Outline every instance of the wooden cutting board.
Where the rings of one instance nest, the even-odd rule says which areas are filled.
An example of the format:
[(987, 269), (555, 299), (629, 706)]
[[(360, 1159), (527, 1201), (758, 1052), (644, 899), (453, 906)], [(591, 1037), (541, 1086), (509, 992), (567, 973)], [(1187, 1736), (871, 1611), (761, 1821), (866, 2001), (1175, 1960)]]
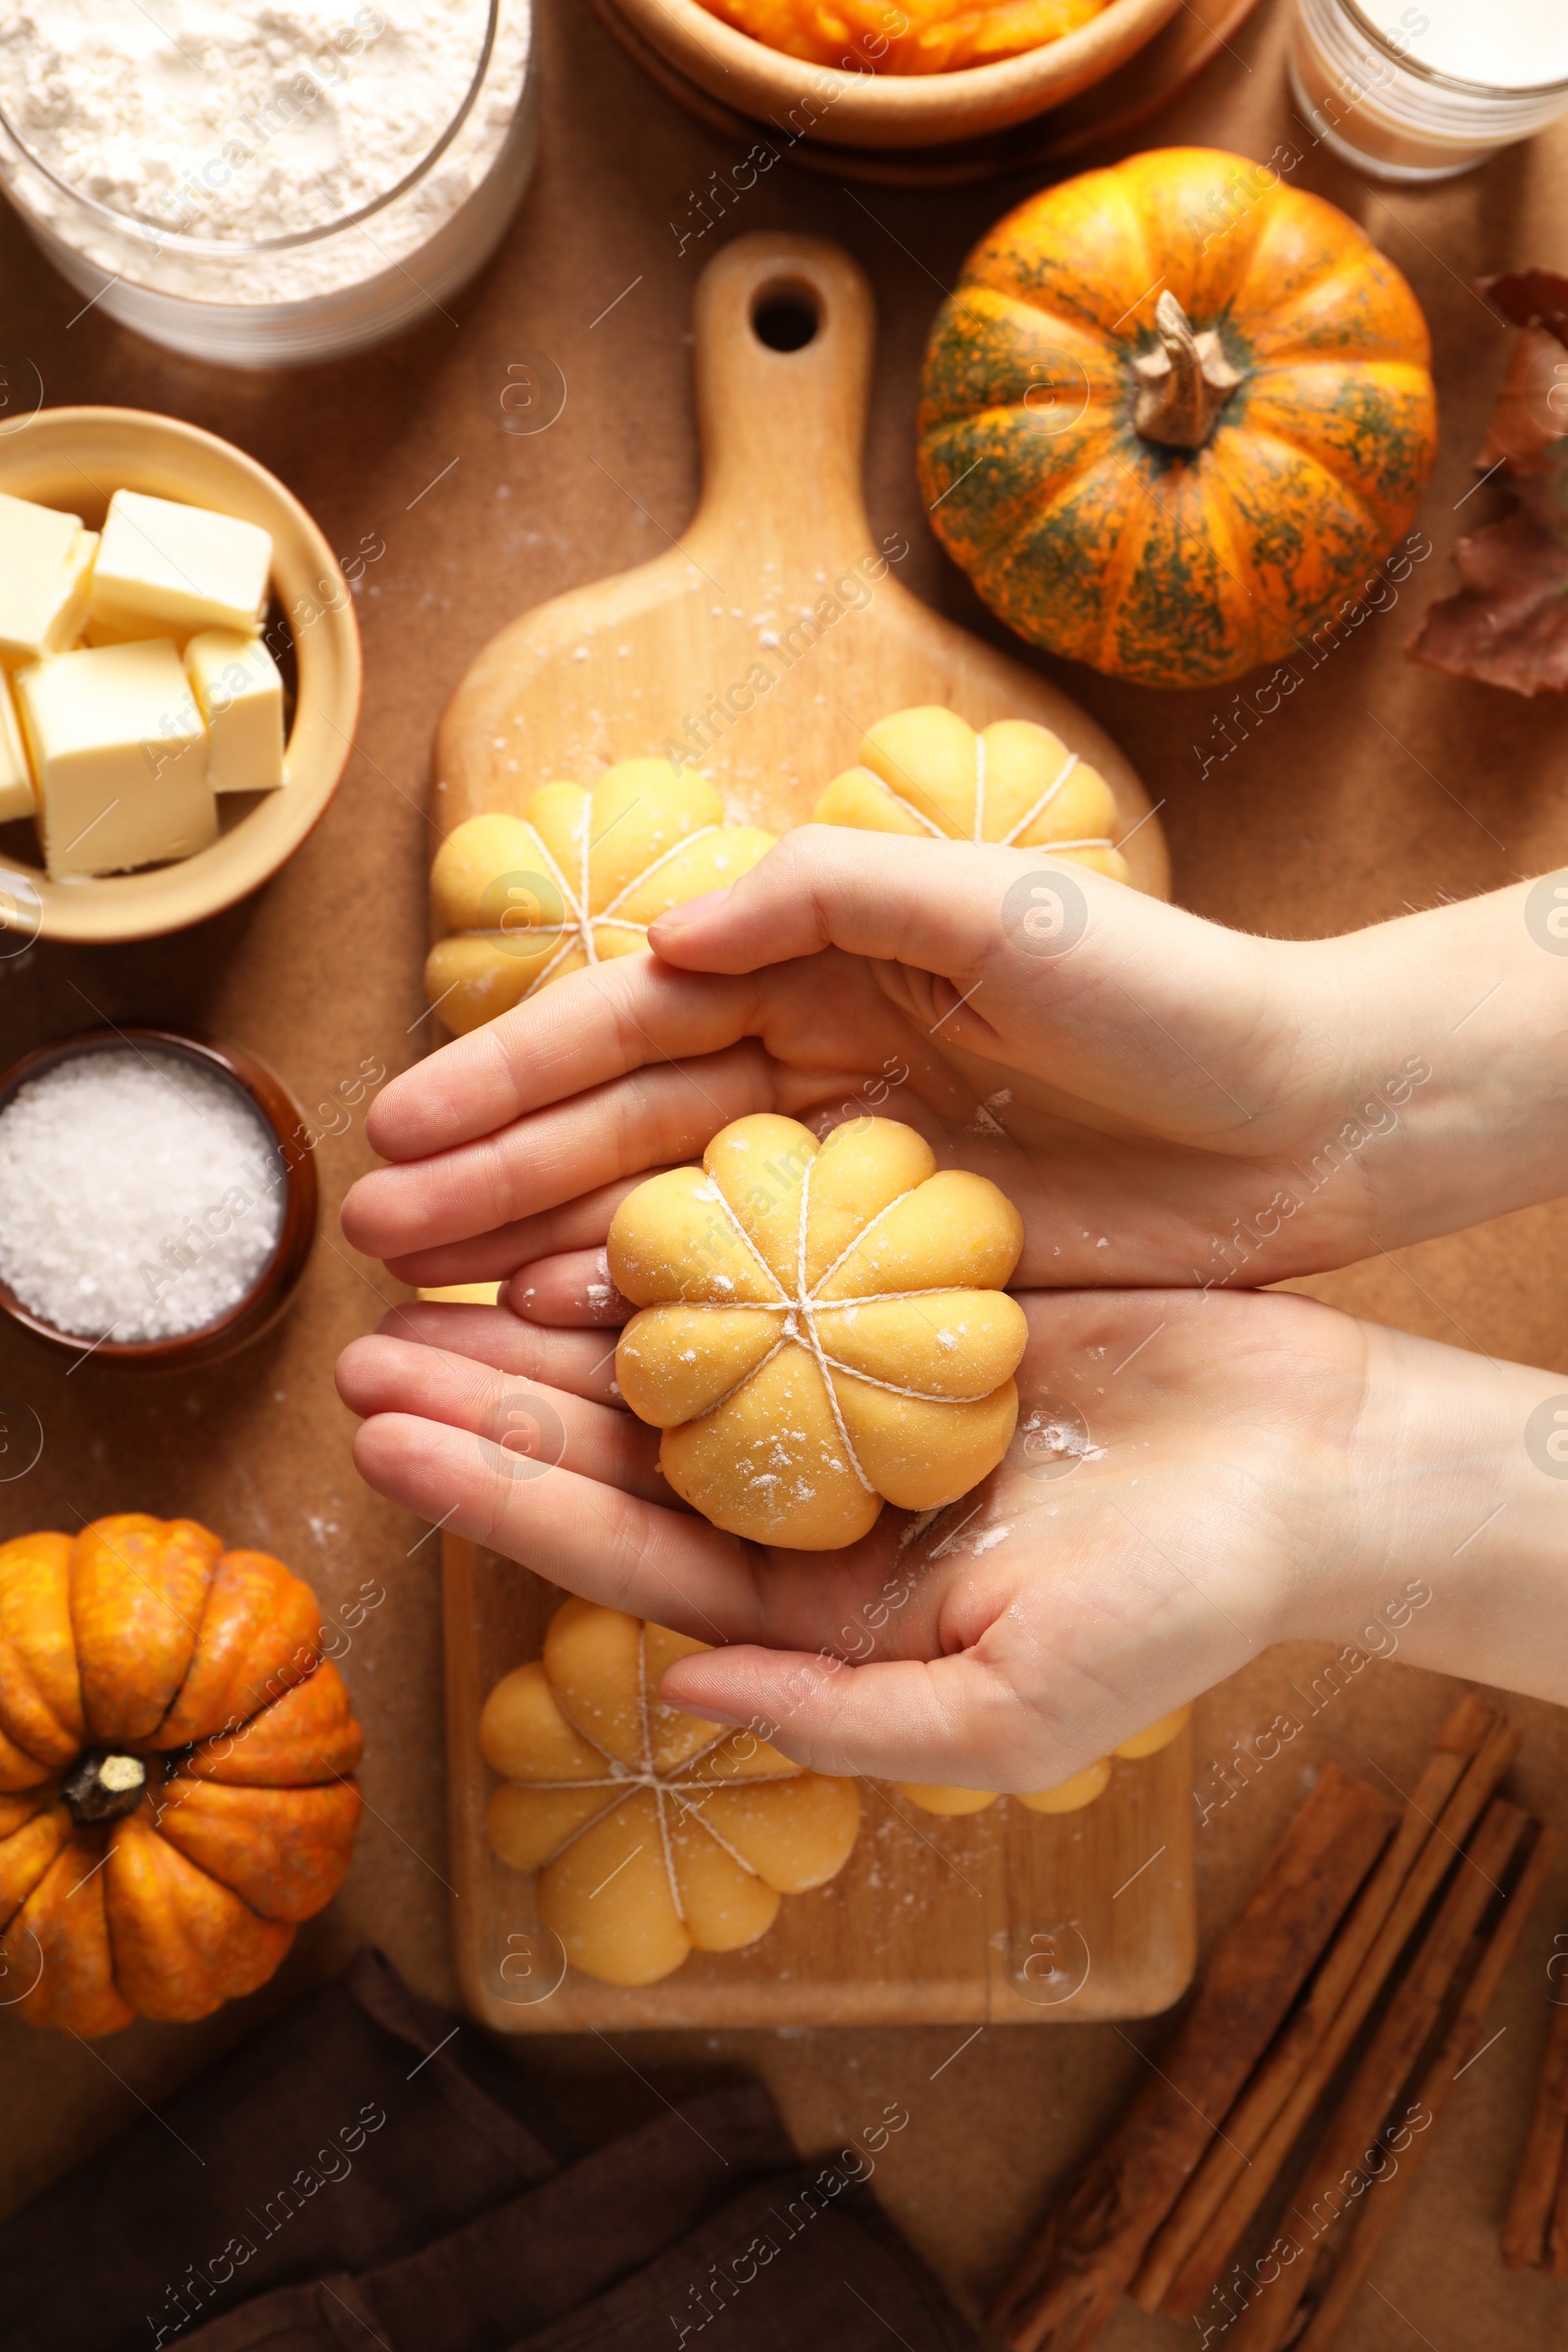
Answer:
[[(697, 516), (679, 544), (647, 565), (542, 605), (496, 637), (453, 697), (438, 739), (434, 813), (443, 831), (474, 813), (520, 808), (535, 788), (554, 777), (590, 782), (608, 763), (669, 747), (715, 779), (735, 814), (780, 831), (808, 819), (823, 784), (857, 758), (860, 735), (881, 716), (913, 704), (948, 703), (977, 727), (1008, 715), (1048, 724), (1111, 782), (1134, 881), (1168, 896), (1166, 848), (1142, 784), (1114, 744), (1065, 694), (929, 611), (898, 579), (903, 540), (874, 538), (861, 502), (860, 466), (875, 323), (868, 282), (846, 254), (823, 240), (769, 233), (739, 238), (709, 264), (696, 289), (695, 365), (706, 483)], [(1195, 1941), (1188, 1735), (1144, 1763), (1117, 1764), (1107, 1792), (1084, 1813), (1055, 1819), (1004, 1803), (961, 1822), (921, 1815), (895, 1791), (865, 1784), (862, 1837), (844, 1874), (823, 1891), (786, 1901), (772, 1931), (749, 1952), (693, 1958), (664, 1984), (629, 1992), (563, 1972), (533, 1911), (533, 1884), (494, 1860), (483, 1826), (494, 1782), (477, 1750), (477, 1714), (495, 1681), (538, 1650), (559, 1592), (527, 1572), (449, 1536), (443, 1539), (455, 1949), (466, 2002), (494, 2030), (522, 2032), (651, 2026), (1086, 2020), (1155, 2013), (1177, 1998), (1193, 1968)]]
[[(858, 759), (860, 736), (883, 715), (914, 704), (948, 703), (977, 728), (1006, 715), (1048, 724), (1112, 784), (1135, 884), (1167, 897), (1167, 851), (1142, 783), (1112, 741), (1067, 695), (925, 608), (898, 579), (900, 534), (873, 535), (861, 500), (861, 459), (874, 334), (873, 297), (861, 270), (840, 248), (820, 239), (770, 232), (737, 238), (706, 267), (695, 292), (695, 368), (705, 484), (697, 515), (679, 543), (646, 565), (548, 602), (501, 632), (474, 663), (450, 704), (438, 737), (433, 813), (444, 832), (475, 812), (518, 809), (540, 783), (563, 777), (587, 783), (609, 763), (672, 747), (718, 783), (736, 816), (779, 831), (808, 820), (824, 784)], [(809, 333), (796, 350), (769, 348), (762, 331)]]
[(518, 2033), (690, 2027), (1056, 2023), (1152, 2015), (1169, 2006), (1187, 1985), (1195, 1961), (1192, 1757), (1188, 1731), (1151, 1759), (1113, 1763), (1111, 1784), (1094, 1803), (1072, 1816), (1042, 1816), (1004, 1799), (969, 1819), (942, 1819), (920, 1812), (893, 1787), (863, 1782), (859, 1840), (840, 1877), (814, 1893), (784, 1898), (774, 1925), (753, 1947), (722, 1956), (695, 1953), (671, 1977), (644, 1989), (613, 1988), (567, 1970), (559, 1941), (538, 1924), (534, 1878), (509, 1870), (489, 1850), (484, 1818), (496, 1782), (480, 1758), (475, 1729), (484, 1696), (507, 1670), (541, 1653), (544, 1630), (563, 1596), (552, 1585), (460, 1538), (443, 1538), (454, 1957), (466, 2004), (492, 2031)]

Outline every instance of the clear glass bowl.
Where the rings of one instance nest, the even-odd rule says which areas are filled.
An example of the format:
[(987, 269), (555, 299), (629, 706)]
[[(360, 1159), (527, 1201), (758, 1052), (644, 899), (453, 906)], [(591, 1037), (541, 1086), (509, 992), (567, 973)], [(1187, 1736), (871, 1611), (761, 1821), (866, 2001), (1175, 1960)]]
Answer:
[[(1380, 30), (1357, 0), (1298, 0), (1289, 55), (1290, 79), (1297, 103), (1325, 147), (1364, 172), (1392, 182), (1420, 184), (1465, 172), (1504, 145), (1530, 136), (1568, 110), (1568, 80), (1559, 77), (1527, 86), (1482, 83), (1438, 70), (1421, 56), (1420, 36), (1432, 28), (1423, 11), (1406, 10), (1400, 25)], [(1564, 40), (1559, 32), (1548, 53), (1560, 61)]]
[(528, 183), (538, 145), (538, 81), (533, 0), (492, 0), (473, 79), (455, 115), (413, 172), (359, 210), (292, 234), (258, 240), (189, 235), (112, 208), (60, 176), (29, 145), (0, 103), (0, 181), (38, 246), (88, 304), (160, 343), (204, 361), (239, 368), (295, 367), (340, 357), (377, 343), (444, 305), (495, 251)]

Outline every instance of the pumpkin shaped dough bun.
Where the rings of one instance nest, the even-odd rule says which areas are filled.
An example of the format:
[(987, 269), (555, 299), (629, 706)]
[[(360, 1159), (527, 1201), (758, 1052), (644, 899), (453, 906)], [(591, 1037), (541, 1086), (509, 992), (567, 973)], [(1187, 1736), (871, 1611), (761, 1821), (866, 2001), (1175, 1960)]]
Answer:
[(659, 1695), (660, 1679), (673, 1660), (710, 1645), (603, 1605), (570, 1598), (558, 1610), (546, 1632), (542, 1659), (515, 1667), (491, 1690), (480, 1719), (481, 1752), (503, 1782), (492, 1797), (488, 1827), (493, 1851), (512, 1869), (538, 1873), (538, 1914), (578, 1971), (610, 1984), (642, 1986), (671, 1974), (693, 1951), (729, 1952), (755, 1942), (773, 1924), (782, 1896), (822, 1886), (839, 1873), (856, 1842), (860, 1817), (857, 1783), (810, 1773), (748, 1731), (732, 1732), (668, 1707)]
[(431, 950), (424, 969), (429, 1002), (453, 1035), (465, 1034), (510, 1010), (541, 988), (588, 965), (646, 951), (648, 926), (676, 904), (733, 883), (773, 846), (775, 836), (760, 828), (729, 824), (719, 795), (703, 776), (678, 772), (665, 759), (635, 759), (607, 769), (591, 787), (553, 781), (532, 794), (519, 815), (497, 810), (466, 819), (445, 840), (432, 865), (431, 888), (435, 927), (445, 934)]
[(1028, 720), (999, 719), (978, 732), (951, 708), (934, 706), (906, 709), (879, 721), (862, 739), (860, 761), (829, 783), (812, 811), (816, 821), (852, 828), (1024, 849), (1042, 848), (1125, 883), (1129, 870), (1115, 841), (1116, 807), (1109, 784), (1049, 729)]
[(1014, 1433), (1018, 1399), (1013, 1377), (1027, 1343), (1024, 1313), (1004, 1292), (1022, 1251), (1022, 1218), (993, 1183), (963, 1170), (939, 1171), (926, 1141), (902, 1123), (869, 1117), (836, 1128), (823, 1143), (792, 1119), (760, 1113), (731, 1123), (709, 1144), (702, 1167), (667, 1170), (639, 1187), (618, 1207), (608, 1238), (611, 1278), (641, 1311), (625, 1327), (617, 1351), (617, 1384), (633, 1412), (663, 1432), (660, 1464), (672, 1489), (719, 1528), (765, 1544), (803, 1549), (838, 1549), (865, 1536), (887, 1500), (909, 1510), (935, 1509), (956, 1500), (999, 1465)]

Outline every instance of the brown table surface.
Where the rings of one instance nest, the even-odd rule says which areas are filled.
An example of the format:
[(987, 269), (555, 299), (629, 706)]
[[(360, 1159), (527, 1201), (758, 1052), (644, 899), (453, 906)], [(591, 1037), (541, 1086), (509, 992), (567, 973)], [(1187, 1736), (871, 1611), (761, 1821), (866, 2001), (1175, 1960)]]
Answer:
[[(501, 257), (458, 304), (391, 347), (309, 374), (247, 375), (190, 366), (87, 313), (0, 207), (1, 340), (39, 365), (49, 403), (103, 400), (168, 411), (222, 432), (282, 475), (343, 552), (377, 532), (387, 544), (360, 601), (368, 681), (360, 746), (325, 821), (270, 888), (199, 930), (114, 951), (39, 948), (0, 964), (0, 1033), (7, 1054), (108, 1017), (203, 1025), (258, 1051), (309, 1103), (369, 1054), (400, 1069), (427, 1048), (419, 982), (430, 830), (421, 812), (432, 733), (446, 694), (495, 629), (532, 603), (657, 554), (685, 523), (697, 484), (688, 328), (693, 278), (730, 223), (677, 251), (693, 189), (736, 159), (643, 81), (581, 4), (555, 0), (543, 26), (547, 90), (542, 165)], [(32, 1404), (46, 1433), (38, 1466), (0, 1493), (4, 1534), (127, 1508), (192, 1514), (293, 1562), (330, 1602), (375, 1577), (387, 1590), (344, 1663), (368, 1736), (366, 1825), (348, 1886), (267, 1990), (196, 2029), (140, 2025), (97, 2047), (38, 2034), (0, 2013), (0, 2202), (14, 2208), (370, 1938), (426, 1993), (449, 2000), (436, 1544), (357, 1482), (333, 1357), (394, 1293), (340, 1243), (332, 1208), (369, 1158), (360, 1125), (318, 1152), (327, 1214), (300, 1305), (280, 1330), (233, 1364), (190, 1378), (143, 1382), (63, 1364), (11, 1335), (0, 1346), (0, 1390)], [(1289, 935), (1330, 934), (1568, 861), (1568, 735), (1560, 697), (1532, 704), (1407, 665), (1402, 648), (1427, 601), (1449, 588), (1452, 541), (1499, 508), (1491, 487), (1461, 505), (1507, 341), (1469, 288), (1476, 274), (1530, 262), (1568, 268), (1568, 125), (1445, 187), (1376, 192), (1318, 149), (1293, 175), (1346, 207), (1407, 273), (1434, 328), (1444, 430), (1437, 475), (1421, 515), (1436, 555), (1253, 738), (1202, 780), (1194, 751), (1222, 696), (1152, 694), (1060, 665), (1062, 680), (1119, 736), (1164, 808), (1180, 901), (1217, 919)], [(984, 2031), (950, 2065), (961, 2029), (679, 2034), (515, 2045), (591, 2132), (609, 2132), (682, 2086), (742, 2070), (770, 2082), (803, 2148), (823, 2147), (902, 2099), (912, 2121), (880, 2160), (878, 2190), (940, 2274), (971, 2303), (995, 2289), (1044, 2201), (1121, 2106), (1161, 2028), (1060, 2027)], [(1568, 1899), (1563, 1872), (1514, 1966), (1494, 2020), (1508, 2030), (1472, 2072), (1343, 2341), (1349, 2347), (1538, 2348), (1568, 2321), (1568, 2288), (1500, 2270), (1494, 2232), (1525, 2130), (1546, 2024), (1544, 1959)], [(867, 477), (873, 528), (906, 530), (916, 591), (1011, 650), (934, 548), (910, 466), (918, 359), (933, 310), (973, 239), (1024, 187), (893, 195), (776, 169), (735, 207), (734, 229), (794, 224), (841, 238), (872, 275), (882, 321)], [(1568, 1203), (1381, 1259), (1315, 1286), (1322, 1295), (1420, 1333), (1568, 1371)], [(1394, 1662), (1367, 1668), (1199, 1839), (1203, 1934), (1222, 1924), (1317, 1762), (1407, 1781), (1453, 1689)], [(1281, 61), (1285, 9), (1272, 0), (1145, 141), (1207, 140), (1262, 158), (1294, 133)], [(1317, 1653), (1276, 1649), (1200, 1704), (1198, 1772), (1289, 1704)], [(497, 429), (506, 364), (531, 348), (555, 359), (569, 388), (561, 421), (532, 439)], [(1521, 1702), (1528, 1737), (1517, 1787), (1547, 1817), (1568, 1818), (1568, 1715)], [(1175, 2344), (1177, 2329), (1124, 2308), (1111, 2346)]]

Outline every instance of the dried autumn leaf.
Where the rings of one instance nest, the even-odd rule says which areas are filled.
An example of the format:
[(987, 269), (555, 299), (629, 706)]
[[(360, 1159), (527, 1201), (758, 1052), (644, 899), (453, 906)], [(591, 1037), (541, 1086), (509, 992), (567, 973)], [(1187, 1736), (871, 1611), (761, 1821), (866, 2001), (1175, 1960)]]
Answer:
[(1534, 469), (1526, 474), (1511, 469), (1507, 477), (1509, 486), (1516, 490), (1522, 510), (1533, 516), (1542, 527), (1568, 546), (1568, 432), (1564, 433), (1544, 455)]
[(1499, 273), (1477, 281), (1477, 292), (1515, 325), (1522, 328), (1544, 327), (1568, 346), (1568, 275), (1542, 270)]
[(1407, 650), (1410, 658), (1436, 669), (1527, 695), (1568, 688), (1568, 275), (1530, 270), (1479, 281), (1478, 290), (1519, 328), (1477, 463), (1484, 475), (1500, 474), (1521, 501), (1513, 514), (1459, 541), (1454, 555), (1461, 591), (1432, 606)]
[(1410, 650), (1411, 658), (1439, 670), (1530, 695), (1568, 688), (1568, 545), (1527, 514), (1520, 512), (1460, 541), (1453, 557), (1462, 584), (1460, 592), (1432, 606)]
[(1517, 335), (1476, 465), (1485, 472), (1504, 466), (1512, 475), (1528, 475), (1540, 470), (1558, 442), (1568, 433), (1568, 352), (1555, 334), (1544, 328), (1528, 328)]

